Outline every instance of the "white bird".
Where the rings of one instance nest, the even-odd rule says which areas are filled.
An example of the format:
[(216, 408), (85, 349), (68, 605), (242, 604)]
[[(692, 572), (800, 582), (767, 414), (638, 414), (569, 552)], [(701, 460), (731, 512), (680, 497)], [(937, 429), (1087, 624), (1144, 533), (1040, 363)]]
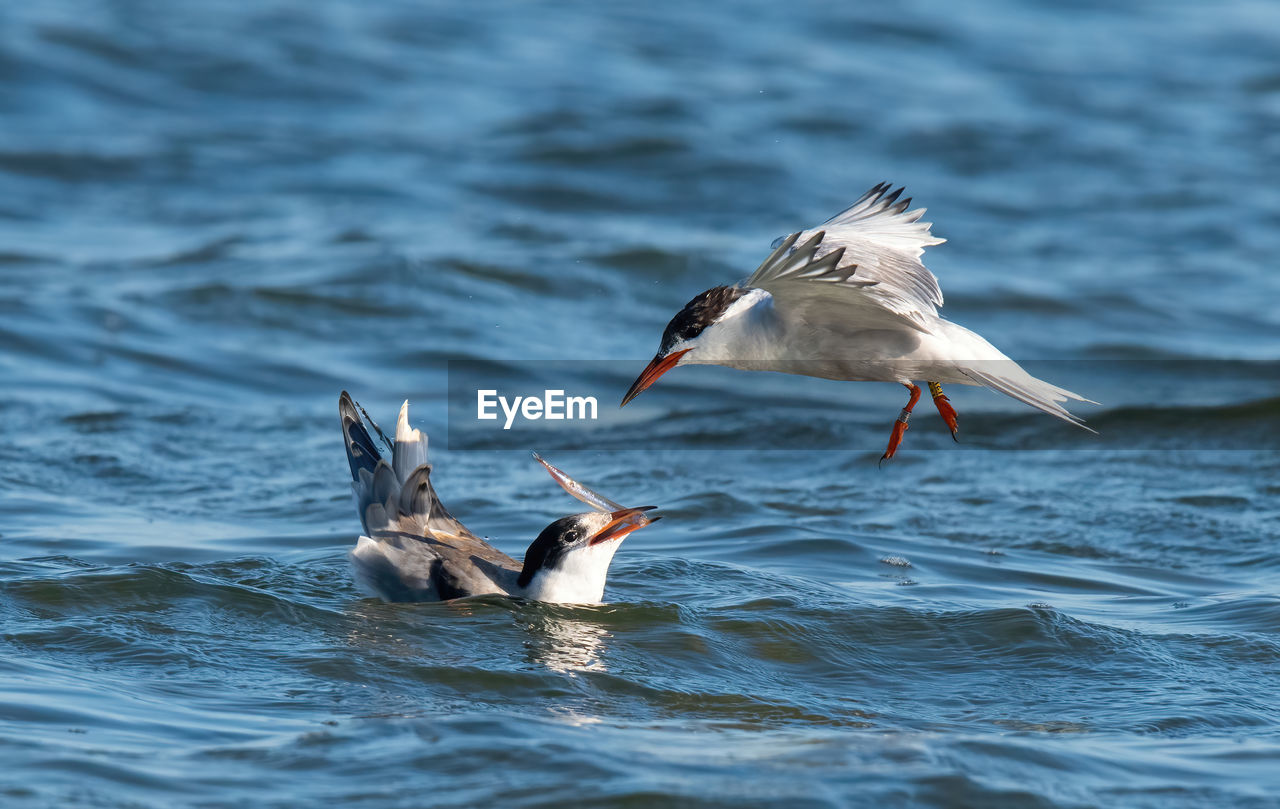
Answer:
[(391, 602), (436, 601), (490, 593), (558, 603), (600, 603), (611, 561), (624, 536), (661, 518), (645, 516), (653, 507), (626, 508), (587, 489), (544, 460), (533, 455), (568, 493), (591, 506), (593, 511), (564, 517), (548, 525), (530, 545), (521, 564), (494, 548), (455, 519), (440, 502), (430, 481), (431, 466), (427, 462), (427, 437), (409, 425), (407, 400), (400, 409), (391, 463), (382, 458), (348, 393), (341, 393), (339, 408), (356, 503), (364, 530), (350, 556), (357, 582), (372, 594)]
[(895, 421), (884, 460), (894, 457), (921, 391), (915, 380), (926, 380), (938, 410), (955, 438), (958, 431), (957, 414), (942, 391), (942, 383), (986, 386), (1088, 431), (1082, 420), (1060, 405), (1065, 400), (1097, 403), (1032, 376), (979, 335), (938, 315), (943, 298), (937, 279), (920, 261), (925, 247), (946, 241), (930, 234), (930, 223), (920, 221), (925, 209), (908, 210), (910, 198), (899, 200), (904, 188), (891, 192), (889, 183), (875, 185), (854, 204), (819, 227), (791, 234), (775, 243), (775, 249), (749, 278), (734, 286), (718, 286), (696, 296), (667, 324), (658, 352), (621, 400), (624, 406), (676, 365), (705, 364), (806, 375), (837, 380), (898, 382), (910, 390), (910, 399)]

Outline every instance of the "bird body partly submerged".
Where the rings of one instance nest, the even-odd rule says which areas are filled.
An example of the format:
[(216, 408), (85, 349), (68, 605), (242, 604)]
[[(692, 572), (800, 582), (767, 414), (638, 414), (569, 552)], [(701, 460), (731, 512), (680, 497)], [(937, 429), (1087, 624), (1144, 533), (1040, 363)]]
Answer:
[(351, 398), (343, 391), (339, 405), (356, 506), (365, 532), (349, 555), (357, 583), (369, 593), (391, 602), (436, 601), (475, 595), (498, 594), (551, 602), (596, 603), (602, 599), (609, 565), (622, 539), (630, 532), (658, 520), (644, 516), (651, 507), (625, 508), (587, 489), (545, 461), (537, 459), (570, 494), (592, 506), (593, 511), (561, 518), (545, 528), (529, 547), (521, 564), (469, 530), (442, 505), (430, 481), (431, 467), (427, 462), (427, 437), (408, 424), (408, 401), (400, 409), (391, 462), (383, 458)]

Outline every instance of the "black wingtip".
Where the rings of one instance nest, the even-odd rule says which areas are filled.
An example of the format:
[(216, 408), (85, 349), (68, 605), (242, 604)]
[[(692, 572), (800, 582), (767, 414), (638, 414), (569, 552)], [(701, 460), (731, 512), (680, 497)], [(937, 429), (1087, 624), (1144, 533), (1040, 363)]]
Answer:
[(340, 417), (345, 418), (349, 417), (358, 422), (359, 418), (354, 401), (347, 391), (343, 390), (340, 395), (339, 400), (339, 411)]

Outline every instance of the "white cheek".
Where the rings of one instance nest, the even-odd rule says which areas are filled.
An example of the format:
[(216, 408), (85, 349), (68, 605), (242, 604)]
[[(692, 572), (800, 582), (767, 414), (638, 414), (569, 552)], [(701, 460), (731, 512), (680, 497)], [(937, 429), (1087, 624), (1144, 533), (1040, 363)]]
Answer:
[(560, 563), (555, 569), (541, 571), (535, 575), (524, 593), (526, 597), (547, 602), (593, 604), (601, 602), (610, 563), (621, 541), (608, 541), (571, 552), (561, 559)]

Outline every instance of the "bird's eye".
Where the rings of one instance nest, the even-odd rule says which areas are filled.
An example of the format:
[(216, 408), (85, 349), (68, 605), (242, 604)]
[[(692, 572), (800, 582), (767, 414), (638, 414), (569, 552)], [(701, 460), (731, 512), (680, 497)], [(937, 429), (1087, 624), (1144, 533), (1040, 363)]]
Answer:
[(580, 531), (576, 529), (571, 529), (564, 534), (564, 540), (566, 544), (572, 544), (578, 542), (581, 537)]

